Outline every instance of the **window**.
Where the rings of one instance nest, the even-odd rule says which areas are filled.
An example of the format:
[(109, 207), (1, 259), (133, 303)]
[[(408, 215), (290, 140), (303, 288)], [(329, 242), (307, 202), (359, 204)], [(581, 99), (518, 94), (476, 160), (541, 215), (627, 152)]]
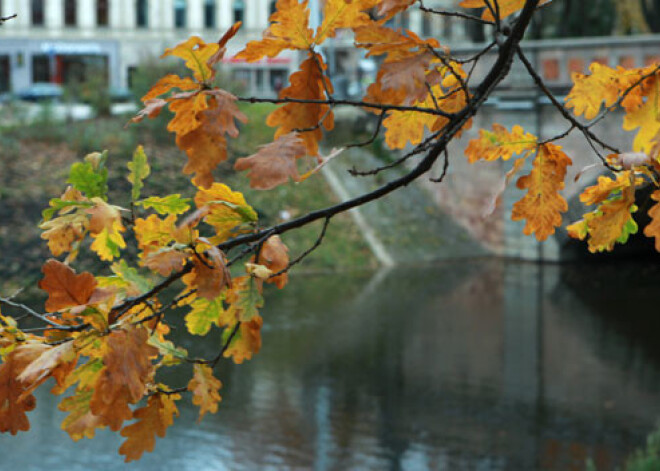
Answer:
[(109, 0), (97, 0), (97, 26), (108, 26), (109, 22)]
[(243, 0), (234, 0), (233, 4), (233, 8), (234, 22), (238, 22), (239, 21), (243, 22), (244, 21), (245, 9), (245, 4)]
[(174, 0), (174, 26), (177, 28), (186, 28), (186, 0)]
[(10, 79), (11, 78), (10, 69), (11, 64), (10, 61), (10, 56), (6, 55), (0, 55), (0, 93), (9, 92), (11, 88), (11, 84)]
[(44, 0), (31, 0), (31, 22), (33, 26), (44, 26)]
[(148, 25), (148, 0), (136, 0), (136, 26), (142, 28), (146, 28)]
[(66, 26), (77, 26), (77, 9), (76, 0), (64, 0), (64, 22)]
[(275, 13), (277, 9), (276, 6), (276, 0), (271, 0), (270, 4), (269, 5), (269, 15), (271, 15)]
[(432, 13), (428, 12), (423, 12), (422, 17), (422, 35), (426, 37), (433, 35), (432, 34), (432, 23), (433, 17)]
[(216, 0), (205, 0), (204, 5), (204, 26), (207, 28), (216, 28)]
[(45, 83), (51, 81), (51, 72), (50, 61), (48, 55), (34, 55), (32, 58), (32, 83)]

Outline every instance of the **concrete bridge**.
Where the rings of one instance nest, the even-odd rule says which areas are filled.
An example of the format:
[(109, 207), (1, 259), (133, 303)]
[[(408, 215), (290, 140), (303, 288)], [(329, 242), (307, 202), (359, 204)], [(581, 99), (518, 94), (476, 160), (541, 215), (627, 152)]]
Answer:
[[(524, 222), (510, 221), (511, 207), (525, 194), (516, 188), (513, 180), (503, 195), (502, 203), (490, 217), (482, 215), (513, 163), (481, 162), (470, 165), (463, 154), (468, 141), (476, 137), (480, 128), (489, 129), (496, 122), (508, 127), (519, 124), (542, 140), (557, 135), (567, 130), (569, 126), (547, 99), (538, 91), (520, 63), (516, 63), (509, 76), (475, 119), (472, 129), (450, 145), (450, 166), (448, 175), (442, 185), (423, 180), (424, 190), (412, 187), (362, 210), (367, 221), (373, 224), (395, 262), (413, 262), (490, 255), (496, 255), (529, 260), (555, 261), (588, 254), (585, 244), (570, 240), (562, 227), (543, 244), (522, 233)], [(660, 61), (660, 35), (623, 38), (596, 38), (525, 42), (524, 49), (561, 102), (571, 85), (570, 76), (572, 72), (587, 72), (588, 63), (595, 62), (616, 66), (637, 67)], [(569, 201), (570, 210), (564, 217), (564, 227), (580, 218), (585, 211), (578, 199), (580, 192), (595, 181), (602, 170), (587, 171), (576, 183), (573, 179), (581, 169), (599, 160), (580, 133), (575, 132), (557, 142), (573, 160), (573, 166), (569, 168), (564, 196)], [(594, 132), (619, 149), (630, 151), (634, 134), (622, 130), (623, 113), (615, 112), (593, 128)], [(347, 177), (342, 179), (350, 196), (369, 188), (372, 183)], [(378, 159), (356, 152), (347, 158), (361, 167), (378, 166)], [(476, 68), (474, 83), (486, 72), (494, 57), (490, 55)], [(472, 46), (454, 50), (454, 54), (469, 56), (479, 50)], [(340, 166), (350, 165), (343, 159), (334, 166), (338, 173)], [(639, 211), (636, 216), (639, 223), (645, 216)], [(531, 161), (521, 174), (527, 173), (531, 167)], [(636, 250), (649, 250), (643, 243)], [(641, 240), (647, 239), (641, 234), (636, 237)], [(620, 248), (615, 253), (627, 252)], [(426, 196), (418, 193), (426, 190)]]

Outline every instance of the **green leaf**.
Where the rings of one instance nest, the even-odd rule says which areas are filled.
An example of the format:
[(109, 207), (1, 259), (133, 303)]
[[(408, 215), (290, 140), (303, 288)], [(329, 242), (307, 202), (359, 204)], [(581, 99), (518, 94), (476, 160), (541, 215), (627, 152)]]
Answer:
[(126, 261), (122, 259), (111, 266), (111, 270), (123, 281), (128, 284), (131, 284), (137, 287), (139, 291), (143, 293), (149, 291), (152, 287), (152, 283), (138, 273), (137, 269), (129, 266)]
[(224, 310), (222, 302), (224, 296), (221, 296), (211, 301), (204, 298), (196, 298), (191, 304), (192, 309), (185, 317), (186, 325), (190, 333), (194, 335), (198, 335), (202, 336), (207, 334), (213, 325), (219, 326), (219, 319)]
[(140, 197), (141, 190), (144, 186), (143, 181), (150, 175), (150, 166), (149, 168), (147, 157), (142, 146), (141, 145), (136, 148), (134, 153), (132, 162), (127, 163), (130, 173), (127, 178), (130, 183), (132, 183), (132, 201), (137, 201)]
[(157, 348), (163, 357), (160, 362), (161, 365), (166, 366), (173, 366), (183, 363), (188, 357), (188, 351), (182, 347), (175, 346), (173, 342), (166, 340), (161, 341), (156, 335), (152, 335), (148, 341), (149, 344)]
[(264, 306), (264, 300), (257, 286), (256, 278), (250, 277), (243, 289), (238, 292), (238, 299), (233, 303), (232, 307), (239, 311), (240, 321), (247, 322), (251, 320), (260, 313), (258, 309)]
[(74, 188), (82, 192), (89, 198), (99, 197), (107, 201), (108, 185), (107, 187), (108, 172), (105, 166), (105, 162), (107, 158), (107, 150), (101, 154), (96, 152), (85, 157), (85, 162), (79, 162), (72, 165), (67, 183), (73, 184)]
[(42, 217), (44, 222), (49, 220), (59, 211), (66, 208), (74, 207), (87, 208), (96, 206), (94, 202), (76, 201), (66, 201), (59, 198), (52, 198), (49, 203), (50, 207), (46, 209), (42, 212)]
[(181, 198), (181, 194), (173, 194), (163, 197), (151, 197), (135, 203), (142, 206), (146, 209), (152, 208), (158, 213), (162, 215), (171, 215), (169, 214), (179, 215), (187, 212), (190, 208), (191, 198)]

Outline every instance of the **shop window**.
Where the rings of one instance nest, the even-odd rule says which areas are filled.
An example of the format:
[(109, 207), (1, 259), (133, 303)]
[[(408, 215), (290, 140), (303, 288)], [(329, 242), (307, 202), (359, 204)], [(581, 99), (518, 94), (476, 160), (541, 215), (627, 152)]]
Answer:
[(64, 23), (66, 26), (73, 27), (77, 25), (77, 4), (76, 0), (64, 0)]
[(109, 22), (109, 0), (97, 0), (97, 26), (108, 26)]
[(204, 7), (204, 24), (206, 28), (216, 28), (216, 0), (205, 0)]
[(186, 0), (174, 0), (174, 24), (175, 28), (186, 28)]
[(233, 8), (234, 22), (238, 22), (239, 21), (243, 22), (244, 21), (245, 13), (245, 4), (243, 0), (234, 0), (233, 4)]
[(142, 28), (146, 28), (148, 25), (148, 0), (136, 0), (136, 26)]
[(31, 22), (33, 26), (44, 26), (44, 0), (31, 0)]
[(32, 58), (32, 83), (46, 83), (51, 81), (51, 70), (49, 56), (47, 55), (34, 55)]

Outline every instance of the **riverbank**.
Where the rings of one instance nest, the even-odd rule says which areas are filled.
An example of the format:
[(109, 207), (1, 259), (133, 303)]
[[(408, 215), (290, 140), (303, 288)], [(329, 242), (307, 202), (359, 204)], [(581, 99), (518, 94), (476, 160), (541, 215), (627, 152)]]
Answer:
[[(6, 126), (0, 129), (0, 255), (3, 266), (3, 285), (8, 289), (32, 283), (39, 275), (40, 266), (49, 255), (37, 225), (50, 198), (60, 195), (64, 189), (69, 167), (90, 152), (107, 149), (109, 153), (109, 182), (111, 203), (126, 207), (129, 202), (129, 184), (125, 179), (127, 172), (126, 165), (138, 143), (144, 145), (152, 167), (152, 174), (143, 191), (145, 196), (174, 193), (192, 196), (195, 189), (181, 172), (187, 157), (174, 146), (173, 136), (165, 130), (167, 116), (154, 121), (124, 127), (129, 117), (96, 118), (92, 121), (56, 122), (46, 113), (32, 124)], [(216, 179), (245, 194), (247, 201), (258, 211), (261, 225), (267, 225), (336, 203), (337, 198), (322, 176), (318, 175), (300, 184), (291, 183), (267, 192), (250, 190), (246, 177), (232, 171), (232, 162), (239, 157), (249, 155), (260, 145), (271, 141), (273, 130), (263, 124), (272, 107), (257, 105), (246, 110), (252, 121), (242, 128), (240, 137), (231, 143), (230, 158), (216, 170)], [(353, 270), (376, 267), (377, 263), (350, 215), (339, 215), (333, 219), (323, 244), (296, 270), (319, 271)], [(287, 234), (283, 238), (293, 257), (313, 245), (321, 229), (321, 224), (313, 224)]]

